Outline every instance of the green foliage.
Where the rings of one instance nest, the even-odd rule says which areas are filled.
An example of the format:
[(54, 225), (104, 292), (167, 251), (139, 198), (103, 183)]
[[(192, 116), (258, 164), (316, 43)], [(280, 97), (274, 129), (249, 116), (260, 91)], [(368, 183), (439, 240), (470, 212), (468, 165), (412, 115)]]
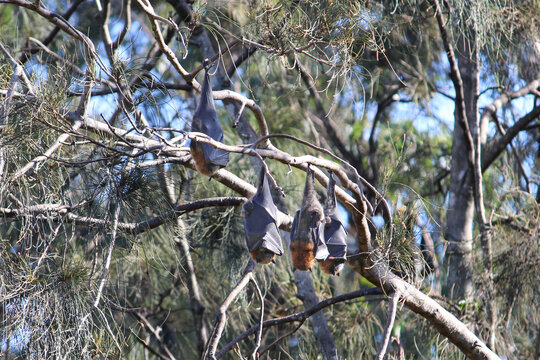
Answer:
[[(123, 142), (118, 136), (82, 129), (72, 133), (68, 113), (78, 108), (86, 65), (81, 44), (62, 31), (47, 47), (59, 57), (40, 50), (23, 65), (36, 92), (32, 97), (19, 85), (7, 113), (10, 121), (0, 127), (0, 158), (6, 165), (0, 174), (0, 208), (6, 216), (0, 219), (0, 345), (18, 340), (22, 348), (10, 354), (30, 358), (146, 358), (169, 350), (178, 358), (200, 358), (194, 323), (192, 277), (197, 279), (205, 327), (211, 328), (216, 310), (239, 279), (248, 260), (240, 208), (215, 207), (196, 210), (139, 235), (126, 230), (131, 226), (166, 214), (177, 205), (211, 197), (238, 196), (230, 187), (191, 170), (184, 139), (178, 141), (174, 160), (155, 166), (173, 155)], [(451, 162), (452, 124), (437, 118), (437, 100), (450, 84), (439, 34), (429, 2), (277, 1), (265, 2), (191, 2), (193, 21), (173, 30), (161, 19), (163, 33), (170, 32), (168, 43), (188, 72), (213, 55), (207, 46), (218, 50), (239, 37), (245, 41), (222, 55), (218, 62), (226, 68), (252, 45), (258, 49), (236, 69), (231, 90), (252, 98), (262, 109), (271, 133), (289, 134), (327, 149), (349, 162), (391, 202), (393, 237), (386, 226), (377, 230), (375, 258), (408, 281), (435, 294), (444, 285), (445, 269), (429, 273), (420, 246), (421, 231), (433, 233), (436, 259), (442, 259), (447, 244), (440, 236), (444, 225)], [(498, 322), (497, 351), (509, 358), (532, 358), (538, 329), (539, 208), (531, 193), (539, 180), (530, 174), (537, 131), (536, 124), (514, 143), (515, 155), (504, 155), (484, 173), (484, 198), (493, 223), (493, 253)], [(132, 6), (134, 24), (113, 57), (95, 69), (96, 83), (87, 116), (163, 144), (187, 130), (199, 95), (165, 88), (183, 83), (166, 57), (152, 65), (155, 39), (140, 7)], [(526, 2), (481, 1), (476, 3), (452, 0), (444, 13), (453, 37), (477, 42), (487, 65), (483, 80), (508, 87), (531, 77), (537, 8)], [(369, 358), (375, 356), (388, 312), (384, 295), (338, 303), (323, 310), (342, 359)], [(400, 342), (391, 344), (390, 358), (463, 359), (463, 355), (425, 321), (400, 305), (393, 336)], [(304, 311), (287, 250), (275, 265), (257, 266), (254, 275), (264, 295), (265, 321)], [(0, 7), (0, 31), (3, 42), (17, 59), (28, 36), (44, 39), (53, 25), (32, 11), (6, 4)], [(251, 283), (228, 309), (228, 319), (220, 347), (259, 321), (260, 301)], [(295, 333), (279, 342), (263, 356), (274, 359), (319, 359), (321, 353), (308, 319)], [(274, 196), (280, 210), (293, 215), (301, 202), (305, 172), (268, 159), (270, 172), (287, 197)], [(331, 278), (315, 267), (312, 276), (317, 296), (321, 299), (374, 285), (347, 266), (340, 278)], [(102, 22), (94, 2), (83, 2), (70, 22), (94, 42), (101, 59), (105, 59)], [(454, 303), (440, 296), (443, 305), (473, 328), (481, 329), (485, 316), (481, 293), (478, 299)], [(253, 185), (257, 183), (256, 159), (233, 153), (226, 170)], [(248, 137), (230, 125), (237, 115), (219, 101), (215, 103), (225, 133), (223, 144), (241, 144)], [(328, 159), (327, 155), (290, 139), (271, 139), (274, 146), (294, 156), (310, 155)], [(15, 172), (50, 148), (66, 131), (71, 135), (57, 151), (23, 176), (15, 178)], [(265, 330), (261, 349), (296, 328), (298, 321)], [(119, 2), (111, 2), (109, 29), (115, 38), (124, 23)], [(2, 55), (0, 62), (0, 91), (9, 88), (14, 69)], [(252, 335), (224, 358), (248, 357), (256, 343)], [(474, 249), (476, 288), (482, 289), (483, 264), (480, 249)], [(176, 17), (171, 3), (153, 2), (162, 18)], [(355, 251), (355, 230), (348, 213), (343, 220), (351, 235), (350, 248)], [(51, 1), (46, 6), (61, 13), (68, 3)], [(148, 120), (151, 131), (137, 122), (136, 108)], [(300, 65), (315, 87), (309, 90), (298, 70)], [(251, 126), (257, 130), (256, 118), (247, 108), (243, 110)], [(216, 88), (226, 86), (220, 71), (213, 78)], [(120, 206), (119, 226), (114, 224), (114, 205)], [(105, 267), (115, 231), (110, 268)], [(316, 185), (322, 201), (326, 189)], [(194, 274), (189, 273), (188, 260), (193, 264)], [(103, 294), (97, 292), (104, 278)], [(473, 40), (470, 24), (476, 25)], [(189, 252), (181, 247), (185, 238)]]

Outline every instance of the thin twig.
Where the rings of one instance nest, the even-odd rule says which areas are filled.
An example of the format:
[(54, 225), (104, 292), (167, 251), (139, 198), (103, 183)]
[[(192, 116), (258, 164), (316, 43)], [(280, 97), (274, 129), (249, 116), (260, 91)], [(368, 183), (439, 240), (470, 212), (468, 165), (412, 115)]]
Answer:
[(399, 292), (393, 292), (389, 297), (389, 308), (387, 321), (384, 329), (382, 341), (375, 360), (385, 360), (387, 355), (388, 346), (390, 342), (390, 339), (397, 311), (397, 306), (400, 296)]
[(215, 353), (227, 320), (226, 312), (231, 304), (250, 281), (252, 277), (252, 273), (256, 263), (251, 259), (248, 262), (241, 278), (235, 287), (234, 287), (218, 309), (214, 325), (214, 327), (204, 353), (202, 359), (210, 359), (212, 360), (217, 359)]
[(257, 282), (253, 276), (249, 279), (254, 286), (258, 297), (260, 302), (260, 311), (258, 329), (255, 345), (251, 355), (251, 360), (255, 360), (259, 358), (258, 350), (261, 344), (263, 327), (264, 317), (264, 299), (260, 288)]
[[(263, 323), (263, 327), (267, 328), (287, 323), (299, 321), (303, 323), (314, 314), (329, 306), (339, 303), (366, 296), (383, 294), (379, 288), (371, 288), (358, 290), (337, 296), (321, 301), (310, 308), (302, 312), (279, 318), (267, 320)], [(254, 325), (239, 335), (232, 341), (230, 342), (221, 349), (216, 356), (217, 359), (221, 358), (241, 341), (257, 331), (260, 327), (258, 325)]]
[[(161, 215), (135, 223), (118, 222), (117, 228), (122, 231), (129, 234), (136, 235), (156, 228), (187, 213), (210, 207), (219, 207), (240, 206), (244, 203), (246, 199), (241, 197), (219, 197), (202, 199), (176, 206), (171, 210)], [(71, 212), (74, 208), (67, 205), (49, 204), (43, 204), (21, 209), (16, 209), (0, 208), (0, 216), (8, 218), (21, 218), (30, 217), (39, 218), (40, 215), (47, 214), (51, 221), (55, 221), (79, 224), (80, 225), (105, 227), (107, 224), (107, 220), (76, 215)], [(57, 213), (55, 216), (49, 213)]]

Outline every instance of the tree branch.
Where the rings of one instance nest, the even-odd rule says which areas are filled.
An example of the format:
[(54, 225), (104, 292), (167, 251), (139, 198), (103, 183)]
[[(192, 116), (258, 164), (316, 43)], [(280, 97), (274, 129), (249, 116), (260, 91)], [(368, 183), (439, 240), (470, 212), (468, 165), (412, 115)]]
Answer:
[(455, 57), (454, 50), (448, 34), (440, 5), (438, 0), (431, 0), (431, 1), (435, 7), (435, 14), (448, 60), (450, 65), (450, 76), (455, 88), (456, 96), (455, 103), (457, 116), (455, 117), (463, 130), (465, 138), (465, 142), (468, 152), (468, 162), (471, 169), (473, 168), (474, 158), (474, 144), (468, 124), (464, 96), (463, 83), (456, 58)]
[(486, 143), (487, 135), (487, 126), (490, 119), (496, 117), (497, 111), (502, 107), (509, 103), (511, 100), (522, 97), (531, 93), (539, 89), (540, 87), (540, 79), (535, 79), (525, 86), (518, 90), (514, 92), (509, 92), (501, 94), (498, 98), (489, 105), (485, 107), (482, 113), (480, 123), (480, 132), (482, 141), (482, 145)]
[(234, 287), (218, 309), (214, 324), (214, 328), (211, 335), (202, 358), (203, 359), (216, 359), (215, 353), (227, 320), (226, 312), (228, 308), (234, 300), (246, 286), (252, 278), (252, 273), (256, 263), (250, 258), (241, 278), (235, 287)]
[[(240, 206), (245, 202), (246, 198), (224, 197), (219, 198), (210, 198), (194, 201), (189, 203), (176, 206), (171, 210), (162, 215), (136, 223), (130, 223), (118, 222), (118, 229), (128, 234), (136, 235), (156, 228), (163, 224), (187, 213), (209, 207), (221, 207)], [(44, 204), (22, 209), (14, 209), (0, 208), (0, 216), (9, 218), (37, 217), (42, 214), (47, 213), (57, 213), (56, 217), (49, 215), (49, 218), (54, 221), (63, 221), (88, 226), (98, 226), (102, 227), (106, 226), (108, 222), (106, 220), (89, 217), (80, 216), (72, 213), (70, 206), (66, 205), (48, 204)]]
[(253, 276), (249, 279), (254, 286), (258, 297), (260, 302), (260, 311), (258, 329), (256, 341), (254, 348), (251, 355), (251, 360), (257, 360), (259, 357), (258, 350), (261, 344), (263, 327), (264, 317), (264, 299), (261, 291), (258, 284)]
[(389, 309), (387, 321), (384, 329), (383, 336), (379, 350), (376, 357), (376, 360), (385, 360), (387, 356), (388, 346), (390, 342), (391, 333), (392, 333), (393, 326), (397, 311), (397, 305), (400, 297), (400, 293), (394, 292), (389, 297)]
[(500, 137), (494, 142), (490, 145), (484, 153), (481, 164), (482, 166), (482, 171), (485, 171), (497, 158), (518, 133), (527, 127), (531, 122), (540, 117), (540, 106), (536, 106), (527, 114), (520, 119), (512, 126), (508, 129), (504, 135)]
[(354, 191), (354, 195), (357, 201), (356, 210), (352, 209), (353, 218), (357, 229), (357, 243), (360, 250), (359, 255), (349, 259), (348, 264), (356, 271), (363, 275), (368, 280), (388, 293), (399, 292), (402, 296), (402, 300), (406, 306), (429, 321), (441, 334), (445, 336), (461, 350), (464, 354), (473, 359), (500, 359), (481, 340), (453, 315), (428, 296), (424, 294), (416, 288), (392, 273), (388, 267), (373, 259), (374, 251), (370, 242), (370, 234), (365, 213), (366, 207), (358, 191)]
[[(151, 4), (148, 0), (137, 0), (137, 2), (143, 11), (147, 14), (152, 26), (155, 38), (156, 39), (161, 50), (167, 57), (170, 62), (180, 75), (183, 77), (187, 84), (191, 85), (197, 92), (201, 92), (201, 85), (193, 78), (193, 74), (187, 72), (180, 63), (174, 53), (165, 42), (161, 33), (160, 27), (153, 8)], [(213, 98), (216, 100), (232, 100), (244, 104), (252, 111), (258, 123), (261, 137), (269, 133), (267, 124), (261, 109), (254, 101), (242, 95), (230, 90), (221, 90), (219, 91), (213, 91)]]
[[(65, 13), (61, 15), (65, 20), (69, 20), (70, 17), (74, 14), (77, 9), (85, 0), (75, 0), (71, 5), (71, 6)], [(39, 50), (39, 48), (33, 48), (22, 53), (19, 59), (20, 64), (24, 64), (30, 57), (30, 55), (37, 53)], [(53, 40), (60, 30), (60, 29), (57, 25), (43, 41), (44, 46), (47, 46)]]
[[(302, 323), (316, 313), (329, 306), (342, 302), (354, 299), (371, 295), (376, 295), (383, 294), (379, 288), (369, 288), (355, 291), (337, 296), (321, 301), (302, 312), (279, 318), (268, 320), (263, 323), (263, 328), (269, 328), (275, 326), (298, 321)], [(236, 337), (236, 338), (221, 349), (216, 356), (217, 360), (222, 357), (238, 343), (252, 334), (258, 329), (258, 325), (255, 325)]]

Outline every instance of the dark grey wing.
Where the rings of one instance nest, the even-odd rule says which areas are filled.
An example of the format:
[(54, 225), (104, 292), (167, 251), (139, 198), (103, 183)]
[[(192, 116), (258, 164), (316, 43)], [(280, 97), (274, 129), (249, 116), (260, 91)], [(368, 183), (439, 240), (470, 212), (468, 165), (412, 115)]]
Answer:
[(282, 244), (277, 224), (264, 208), (254, 204), (252, 211), (245, 216), (244, 223), (246, 238), (246, 243), (250, 252), (262, 248), (268, 249), (278, 255), (282, 255), (284, 250)]
[(329, 252), (329, 256), (333, 258), (340, 259), (346, 259), (347, 245), (347, 233), (343, 225), (335, 213), (334, 215), (330, 217), (330, 223), (325, 224), (324, 234), (324, 238)]
[(326, 243), (324, 237), (324, 222), (322, 222), (315, 228), (311, 228), (310, 233), (312, 234), (313, 240), (316, 246), (315, 259), (319, 261), (323, 261), (327, 259), (330, 254)]
[(225, 167), (229, 160), (229, 153), (221, 149), (217, 149), (208, 144), (201, 144), (204, 156), (208, 163), (221, 167)]
[(337, 215), (337, 202), (335, 193), (336, 179), (334, 174), (330, 171), (329, 178), (329, 182), (327, 192), (327, 198), (325, 204), (324, 210), (327, 221), (324, 228), (324, 240), (328, 248), (329, 254), (330, 257), (338, 259), (346, 259), (347, 243), (347, 233)]
[(290, 239), (293, 239), (294, 237), (295, 232), (298, 224), (300, 212), (299, 210), (297, 211), (296, 211), (292, 224), (291, 223)]
[[(217, 114), (212, 94), (212, 89), (208, 73), (206, 71), (201, 93), (201, 99), (195, 112), (192, 127), (192, 131), (200, 132), (205, 134), (217, 141), (221, 142), (223, 138), (223, 132)], [(229, 153), (223, 150), (215, 148), (208, 144), (201, 143), (201, 147), (203, 151), (205, 160), (211, 164), (225, 167), (229, 160)]]
[(282, 255), (283, 249), (281, 238), (277, 224), (277, 208), (273, 202), (269, 186), (265, 174), (264, 169), (262, 169), (260, 176), (258, 189), (256, 193), (244, 208), (246, 214), (244, 222), (246, 235), (246, 241), (250, 252), (262, 247), (269, 250), (279, 255)]
[(264, 167), (262, 167), (260, 172), (259, 179), (258, 188), (256, 193), (252, 199), (253, 202), (266, 209), (268, 213), (272, 216), (275, 221), (277, 221), (277, 208), (273, 201), (271, 193), (270, 188)]

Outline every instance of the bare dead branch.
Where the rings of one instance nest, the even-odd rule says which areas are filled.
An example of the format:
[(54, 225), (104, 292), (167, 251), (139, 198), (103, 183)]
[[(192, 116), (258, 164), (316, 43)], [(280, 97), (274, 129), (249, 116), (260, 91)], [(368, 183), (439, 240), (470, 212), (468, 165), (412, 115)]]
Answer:
[(482, 113), (480, 121), (480, 128), (481, 140), (482, 144), (485, 144), (487, 139), (487, 126), (491, 118), (496, 118), (497, 111), (508, 103), (513, 100), (524, 96), (532, 93), (540, 88), (540, 79), (535, 79), (520, 89), (514, 92), (506, 92), (502, 94), (490, 104), (484, 108), (484, 110)]
[(258, 284), (253, 276), (249, 279), (254, 286), (258, 297), (260, 302), (260, 311), (258, 329), (255, 345), (251, 355), (251, 360), (257, 360), (259, 357), (258, 350), (261, 344), (263, 327), (264, 317), (264, 299), (261, 291)]
[(528, 113), (521, 118), (513, 125), (507, 129), (506, 134), (498, 138), (495, 142), (491, 143), (484, 153), (481, 164), (482, 166), (482, 171), (484, 171), (493, 163), (506, 147), (519, 132), (526, 128), (529, 124), (540, 116), (540, 106), (536, 106)]
[(230, 305), (251, 280), (253, 270), (256, 264), (251, 258), (250, 258), (241, 278), (235, 287), (234, 287), (218, 309), (214, 324), (214, 328), (211, 335), (202, 358), (205, 359), (216, 359), (215, 353), (227, 320), (226, 312)]
[(400, 296), (398, 292), (395, 292), (389, 295), (389, 305), (388, 316), (386, 324), (383, 333), (383, 338), (378, 352), (375, 360), (385, 360), (387, 356), (388, 346), (390, 342), (390, 339), (397, 311), (397, 307)]
[[(69, 20), (70, 17), (74, 14), (77, 9), (85, 0), (75, 0), (71, 5), (71, 6), (62, 16), (65, 20)], [(43, 41), (43, 45), (46, 46), (50, 44), (61, 29), (59, 27), (55, 27)], [(23, 52), (19, 59), (22, 65), (31, 57), (29, 56), (36, 53), (40, 50), (37, 48), (33, 48), (28, 51)]]
[(472, 170), (474, 161), (474, 144), (473, 140), (467, 119), (464, 97), (463, 83), (454, 51), (453, 46), (446, 28), (445, 22), (440, 5), (438, 0), (431, 0), (431, 2), (435, 7), (435, 15), (448, 60), (450, 65), (450, 76), (453, 83), (456, 94), (455, 103), (458, 122), (463, 130), (465, 138), (465, 142), (468, 152), (468, 158), (469, 166)]
[[(266, 328), (293, 322), (300, 322), (303, 324), (309, 317), (327, 307), (335, 304), (371, 295), (378, 295), (382, 293), (379, 288), (369, 288), (355, 291), (337, 296), (318, 302), (317, 304), (302, 312), (275, 319), (268, 320), (263, 323), (263, 327)], [(258, 330), (258, 325), (255, 325), (236, 337), (235, 339), (222, 348), (216, 356), (217, 359), (221, 358), (225, 353), (229, 351), (241, 341)]]
[[(240, 206), (245, 202), (246, 198), (224, 197), (219, 198), (210, 198), (199, 200), (176, 206), (171, 210), (162, 215), (155, 217), (136, 223), (129, 223), (119, 222), (117, 225), (118, 229), (132, 235), (136, 235), (156, 228), (187, 213), (210, 207), (221, 207)], [(88, 226), (96, 226), (103, 227), (107, 225), (106, 220), (96, 218), (79, 216), (71, 212), (71, 207), (67, 205), (49, 204), (45, 204), (21, 209), (14, 209), (0, 208), (0, 216), (7, 218), (13, 218), (17, 219), (27, 217), (38, 217), (43, 214), (47, 214), (52, 221), (61, 221)]]

